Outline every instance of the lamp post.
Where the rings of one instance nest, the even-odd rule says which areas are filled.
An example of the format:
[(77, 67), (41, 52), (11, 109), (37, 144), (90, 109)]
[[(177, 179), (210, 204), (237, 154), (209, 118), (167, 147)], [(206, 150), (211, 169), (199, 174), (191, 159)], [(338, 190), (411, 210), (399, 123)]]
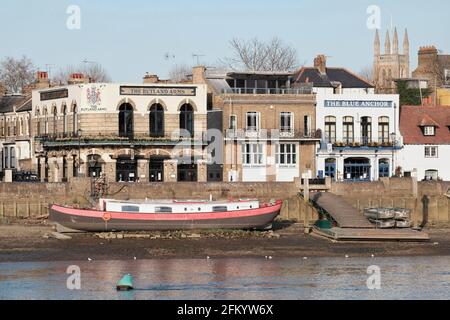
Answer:
[(82, 129), (78, 129), (77, 131), (78, 139), (78, 163), (77, 165), (78, 169), (77, 171), (79, 177), (81, 174), (81, 141)]
[(395, 149), (397, 144), (397, 140), (396, 142), (397, 137), (396, 133), (391, 133), (390, 138), (391, 136), (392, 148), (392, 175), (394, 178), (395, 174)]

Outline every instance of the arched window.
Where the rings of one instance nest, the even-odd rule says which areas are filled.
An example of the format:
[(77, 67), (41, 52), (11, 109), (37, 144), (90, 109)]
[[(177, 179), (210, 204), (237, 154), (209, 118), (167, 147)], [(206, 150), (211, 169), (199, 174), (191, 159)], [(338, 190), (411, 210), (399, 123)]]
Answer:
[(74, 135), (78, 135), (78, 111), (77, 106), (75, 103), (73, 106), (73, 110), (72, 125), (73, 133)]
[(380, 159), (379, 162), (379, 176), (380, 178), (389, 177), (390, 175), (390, 164), (388, 159)]
[(19, 123), (19, 136), (23, 136), (24, 134), (24, 123), (23, 118), (20, 118)]
[(150, 111), (149, 120), (150, 136), (153, 137), (163, 137), (164, 135), (164, 107), (160, 104), (155, 104), (151, 106)]
[(52, 113), (53, 117), (53, 134), (56, 135), (57, 133), (57, 109), (56, 105), (53, 109)]
[(41, 123), (40, 114), (39, 110), (36, 110), (36, 132), (37, 136), (40, 136), (41, 132)]
[(335, 143), (336, 141), (336, 117), (332, 116), (328, 116), (326, 117), (325, 118), (325, 129), (326, 141), (329, 143)]
[(121, 105), (119, 109), (119, 136), (121, 137), (125, 137), (132, 138), (133, 136), (133, 114), (134, 116), (132, 104), (126, 103), (122, 105)]
[(362, 117), (361, 120), (361, 143), (364, 145), (366, 145), (372, 142), (372, 118), (370, 117)]
[(388, 143), (389, 143), (390, 137), (390, 133), (389, 117), (379, 117), (378, 121), (378, 125), (379, 129), (378, 128), (379, 143), (383, 144)]
[(44, 119), (44, 134), (47, 135), (48, 133), (48, 115), (46, 107), (44, 110), (44, 115), (43, 113)]
[(67, 107), (68, 106), (64, 105), (62, 110), (63, 118), (63, 132), (65, 135), (68, 131), (67, 124)]
[(350, 116), (348, 116), (343, 118), (343, 139), (346, 144), (349, 144), (354, 142), (354, 118)]
[(195, 136), (194, 135), (194, 110), (191, 104), (185, 104), (181, 107), (180, 112), (180, 129), (189, 132), (191, 137)]

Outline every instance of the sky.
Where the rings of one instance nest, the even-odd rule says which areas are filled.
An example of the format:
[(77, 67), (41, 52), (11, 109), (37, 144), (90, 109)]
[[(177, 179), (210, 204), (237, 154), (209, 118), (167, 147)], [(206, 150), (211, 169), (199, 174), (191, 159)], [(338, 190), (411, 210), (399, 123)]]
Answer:
[[(367, 13), (368, 6), (375, 5), (380, 8), (382, 45), (387, 28), (394, 24), (399, 30), (401, 48), (404, 29), (408, 27), (411, 49), (411, 67), (413, 71), (417, 65), (417, 50), (423, 45), (435, 45), (444, 53), (450, 53), (450, 0), (347, 0), (343, 1), (323, 0), (278, 0), (274, 1), (240, 0), (83, 0), (0, 0), (0, 58), (28, 56), (40, 70), (50, 69), (51, 74), (68, 65), (79, 65), (84, 59), (102, 64), (115, 82), (140, 83), (146, 72), (165, 78), (175, 65), (189, 65), (198, 64), (194, 54), (202, 55), (199, 59), (200, 64), (211, 66), (217, 65), (218, 60), (231, 55), (229, 41), (234, 38), (249, 39), (256, 37), (262, 40), (268, 40), (275, 36), (297, 49), (299, 64), (311, 65), (316, 54), (326, 54), (329, 66), (344, 67), (357, 72), (373, 63), (373, 45), (375, 30), (368, 28), (367, 22), (371, 15)], [(66, 11), (71, 4), (80, 8), (80, 29), (69, 29), (66, 22), (74, 16)]]

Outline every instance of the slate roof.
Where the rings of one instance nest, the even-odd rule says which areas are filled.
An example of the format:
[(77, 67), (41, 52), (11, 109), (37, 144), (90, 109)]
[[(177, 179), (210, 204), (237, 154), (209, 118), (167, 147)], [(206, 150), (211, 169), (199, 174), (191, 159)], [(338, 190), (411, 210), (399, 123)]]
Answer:
[(31, 96), (15, 95), (6, 95), (4, 96), (0, 96), (0, 113), (4, 113), (13, 112), (15, 107), (17, 111), (21, 111), (23, 112), (32, 110)]
[[(423, 144), (450, 144), (450, 107), (435, 107), (407, 106), (402, 106), (400, 116), (400, 130), (406, 144), (418, 145)], [(436, 127), (435, 136), (424, 136), (422, 129), (422, 125), (432, 125)]]
[(321, 74), (318, 68), (310, 67), (304, 67), (299, 70), (295, 75), (295, 83), (300, 84), (298, 83), (312, 82), (314, 85), (314, 87), (334, 87), (332, 82), (340, 82), (343, 88), (375, 88), (372, 84), (368, 82), (344, 68), (326, 68), (326, 74)]

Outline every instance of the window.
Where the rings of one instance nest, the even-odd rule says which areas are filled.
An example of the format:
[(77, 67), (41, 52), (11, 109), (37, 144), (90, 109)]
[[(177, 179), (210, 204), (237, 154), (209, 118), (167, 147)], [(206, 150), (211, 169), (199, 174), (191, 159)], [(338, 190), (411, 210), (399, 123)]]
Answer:
[(163, 137), (164, 135), (164, 107), (160, 104), (156, 104), (152, 106), (151, 105), (149, 118), (150, 136), (153, 137)]
[(171, 207), (156, 207), (155, 209), (155, 213), (171, 213), (173, 212)]
[(76, 135), (78, 134), (78, 113), (77, 106), (76, 103), (73, 107), (73, 115), (72, 122), (73, 134)]
[(280, 117), (280, 131), (283, 132), (292, 132), (294, 128), (293, 127), (293, 114), (290, 112), (281, 112)]
[(47, 109), (44, 109), (44, 134), (47, 135), (48, 133), (48, 116)]
[(332, 116), (329, 116), (325, 117), (325, 133), (326, 137), (325, 137), (328, 143), (335, 143), (336, 141), (336, 117)]
[(444, 79), (445, 85), (450, 85), (450, 69), (445, 69), (444, 72)]
[(133, 135), (133, 129), (134, 121), (133, 117), (134, 113), (132, 105), (128, 103), (126, 103), (119, 107), (119, 136), (122, 137), (126, 137), (131, 138)]
[(354, 119), (355, 118), (347, 116), (349, 117), (344, 117), (343, 122), (343, 138), (344, 142), (348, 144), (354, 142)]
[(227, 212), (228, 210), (229, 209), (225, 206), (214, 206), (213, 208), (213, 212)]
[(380, 117), (378, 120), (378, 133), (379, 143), (383, 144), (388, 143), (389, 143), (390, 139), (390, 132), (389, 134), (390, 128), (389, 121), (389, 117)]
[(260, 114), (257, 112), (248, 112), (247, 115), (247, 131), (259, 131), (260, 129)]
[(4, 167), (5, 169), (9, 169), (10, 167), (9, 149), (8, 147), (5, 147), (4, 150), (3, 155), (4, 153)]
[(372, 118), (370, 117), (362, 117), (361, 120), (361, 143), (365, 145), (371, 142), (372, 142)]
[(381, 159), (379, 162), (379, 177), (382, 178), (386, 177), (390, 177), (390, 167), (389, 160), (387, 159)]
[(310, 137), (311, 135), (311, 125), (310, 116), (304, 116), (304, 136), (306, 137)]
[(14, 169), (16, 168), (16, 158), (15, 149), (16, 148), (12, 147), (10, 149), (10, 164), (9, 168)]
[(138, 212), (140, 212), (140, 207), (138, 206), (122, 206), (122, 212), (140, 213)]
[(434, 180), (434, 181), (438, 180), (439, 177), (438, 170), (427, 170), (425, 173), (425, 180)]
[(296, 165), (297, 163), (297, 146), (294, 144), (278, 144), (276, 147), (277, 164), (282, 165)]
[(425, 126), (424, 129), (424, 135), (427, 136), (435, 136), (435, 127), (433, 126)]
[(263, 144), (259, 144), (253, 143), (255, 144), (244, 144), (243, 147), (243, 164), (248, 165), (263, 165)]
[(181, 107), (180, 112), (180, 129), (183, 130), (187, 131), (192, 138), (194, 135), (194, 110), (191, 104), (185, 104)]
[(428, 146), (426, 147), (425, 148), (425, 157), (428, 158), (438, 158), (438, 147), (436, 146)]
[(53, 110), (53, 134), (57, 134), (57, 110), (56, 105)]
[(67, 131), (67, 108), (65, 104), (63, 107), (63, 133), (67, 133), (68, 129)]
[(230, 116), (229, 129), (232, 130), (236, 130), (237, 128), (237, 117), (236, 115), (232, 115)]

